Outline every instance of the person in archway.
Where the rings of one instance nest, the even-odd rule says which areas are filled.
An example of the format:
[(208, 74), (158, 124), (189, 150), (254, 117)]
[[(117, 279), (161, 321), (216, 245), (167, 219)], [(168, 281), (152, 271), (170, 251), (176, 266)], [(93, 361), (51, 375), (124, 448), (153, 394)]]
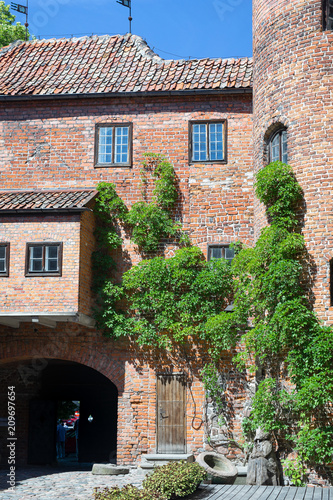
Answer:
[(65, 447), (66, 433), (66, 429), (60, 419), (58, 422), (57, 429), (57, 458), (65, 458)]
[(75, 437), (76, 441), (76, 456), (78, 459), (79, 449), (79, 419), (78, 417), (74, 424)]

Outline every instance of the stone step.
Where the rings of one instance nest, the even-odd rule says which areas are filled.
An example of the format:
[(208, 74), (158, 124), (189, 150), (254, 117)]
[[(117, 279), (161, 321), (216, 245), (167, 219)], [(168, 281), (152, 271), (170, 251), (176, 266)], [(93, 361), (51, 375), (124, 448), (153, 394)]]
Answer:
[(187, 462), (194, 462), (195, 460), (193, 454), (146, 454), (141, 456), (141, 462), (139, 466), (144, 474), (148, 474), (153, 472), (154, 468), (160, 466), (165, 465), (172, 461), (179, 461), (183, 460)]
[(129, 472), (129, 468), (119, 466), (112, 464), (96, 464), (98, 463), (94, 464), (93, 463), (92, 474), (97, 475), (121, 475), (128, 474)]

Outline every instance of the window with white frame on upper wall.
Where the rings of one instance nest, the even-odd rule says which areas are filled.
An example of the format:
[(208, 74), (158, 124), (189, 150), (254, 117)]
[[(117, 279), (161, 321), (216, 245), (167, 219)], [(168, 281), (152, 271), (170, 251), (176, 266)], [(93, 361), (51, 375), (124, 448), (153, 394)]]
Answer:
[(9, 256), (10, 244), (8, 243), (2, 243), (1, 241), (0, 246), (0, 276), (4, 277), (8, 277), (9, 275)]
[(226, 163), (227, 154), (227, 146), (226, 142), (227, 132), (227, 124), (226, 120), (213, 120), (209, 121), (189, 121), (189, 163)]
[(284, 163), (288, 163), (287, 139), (287, 131), (285, 128), (281, 128), (276, 131), (272, 133), (268, 140), (268, 158), (269, 162), (280, 161)]
[(323, 0), (323, 29), (326, 30), (333, 30), (333, 0)]
[(95, 134), (95, 167), (112, 167), (131, 166), (132, 146), (132, 123), (102, 123), (96, 125)]
[(233, 259), (235, 255), (234, 250), (234, 249), (229, 247), (228, 245), (210, 244), (208, 246), (208, 260), (217, 259), (226, 259), (230, 264)]
[(26, 258), (26, 276), (61, 276), (62, 270), (62, 243), (50, 243), (27, 243)]

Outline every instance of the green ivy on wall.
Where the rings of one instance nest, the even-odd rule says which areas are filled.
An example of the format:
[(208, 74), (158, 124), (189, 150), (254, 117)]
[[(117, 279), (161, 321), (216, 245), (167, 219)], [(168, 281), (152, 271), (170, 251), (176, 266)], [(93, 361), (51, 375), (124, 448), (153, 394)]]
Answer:
[[(121, 284), (116, 284), (112, 276), (111, 250), (121, 246), (119, 224), (130, 228), (132, 241), (137, 244), (142, 253), (155, 252), (164, 238), (174, 237), (181, 247), (181, 227), (173, 222), (171, 212), (177, 200), (177, 193), (174, 170), (168, 161), (156, 155), (149, 155), (142, 171), (142, 200), (128, 210), (111, 184), (99, 184), (100, 195), (96, 204), (97, 226), (97, 248), (94, 258), (97, 326), (108, 335), (116, 338), (127, 336), (134, 338), (139, 344), (171, 350), (174, 343), (183, 343), (189, 338), (207, 345), (215, 367), (223, 350), (231, 350), (241, 341), (242, 349), (234, 360), (240, 369), (251, 366), (255, 370), (259, 364), (264, 375), (254, 396), (251, 415), (243, 423), (244, 430), (250, 435), (258, 426), (273, 433), (281, 449), (293, 449), (298, 452), (300, 461), (312, 465), (326, 464), (333, 459), (333, 428), (331, 424), (333, 391), (333, 329), (321, 324), (311, 306), (310, 294), (308, 258), (297, 214), (302, 200), (302, 191), (289, 166), (279, 162), (272, 163), (258, 173), (256, 181), (256, 195), (266, 207), (269, 225), (263, 228), (254, 248), (242, 248), (240, 244), (235, 245), (236, 256), (231, 266), (223, 259), (206, 262), (199, 248), (187, 246), (178, 249), (173, 257), (168, 259), (152, 254), (150, 259), (145, 259), (125, 273)], [(216, 373), (209, 365), (203, 371), (205, 385), (216, 400), (217, 408), (224, 401), (223, 394), (213, 390)], [(149, 202), (147, 201), (151, 178), (156, 182)], [(234, 305), (232, 312), (226, 312), (225, 308), (233, 299)]]
[[(333, 329), (321, 324), (312, 308), (308, 278), (309, 274), (307, 254), (297, 215), (297, 210), (302, 200), (302, 191), (289, 166), (279, 162), (274, 162), (261, 170), (257, 175), (256, 186), (256, 195), (266, 206), (270, 226), (264, 228), (254, 248), (242, 249), (234, 260), (235, 292), (234, 315), (239, 324), (247, 321), (252, 326), (242, 337), (244, 348), (235, 359), (241, 367), (250, 362), (255, 368), (256, 362), (260, 364), (264, 374), (253, 400), (252, 414), (244, 426), (249, 430), (260, 427), (273, 433), (282, 449), (295, 449), (302, 461), (313, 466), (331, 462), (333, 455), (333, 428), (331, 424), (333, 393)], [(290, 380), (291, 386), (285, 383), (286, 378)]]

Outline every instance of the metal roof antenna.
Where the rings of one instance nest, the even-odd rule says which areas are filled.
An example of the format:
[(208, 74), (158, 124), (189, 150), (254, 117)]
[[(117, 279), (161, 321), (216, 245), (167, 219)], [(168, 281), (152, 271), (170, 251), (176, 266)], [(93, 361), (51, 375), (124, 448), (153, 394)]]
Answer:
[(18, 4), (11, 2), (11, 9), (26, 15), (25, 30), (25, 41), (28, 41), (28, 25), (29, 27), (28, 20), (28, 0), (26, 0), (27, 4), (26, 6)]
[(129, 8), (129, 16), (128, 18), (129, 22), (129, 32), (131, 35), (131, 24), (132, 20), (131, 9), (131, 0), (117, 0), (117, 4), (118, 3), (128, 8)]

